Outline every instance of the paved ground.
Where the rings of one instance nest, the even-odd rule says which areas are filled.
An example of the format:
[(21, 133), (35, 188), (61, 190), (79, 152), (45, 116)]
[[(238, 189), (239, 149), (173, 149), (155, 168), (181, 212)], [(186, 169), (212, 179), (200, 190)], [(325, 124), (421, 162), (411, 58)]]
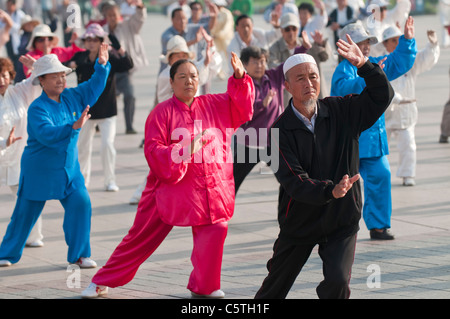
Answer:
[[(392, 175), (393, 210), (392, 230), (396, 235), (395, 241), (385, 242), (371, 241), (365, 225), (361, 223), (351, 283), (353, 299), (413, 299), (450, 298), (450, 145), (437, 144), (442, 109), (449, 96), (449, 82), (448, 71), (450, 63), (449, 49), (443, 49), (437, 66), (420, 76), (417, 82), (417, 96), (419, 107), (419, 122), (416, 129), (418, 152), (417, 187), (401, 187), (401, 180)], [(117, 154), (117, 181), (121, 191), (114, 193), (103, 192), (103, 180), (99, 157), (99, 136), (95, 138), (92, 181), (89, 189), (93, 207), (91, 241), (93, 258), (102, 266), (133, 223), (136, 207), (129, 205), (128, 201), (137, 186), (147, 175), (147, 167), (142, 150), (138, 146), (143, 136), (145, 120), (153, 101), (159, 51), (159, 35), (170, 23), (164, 16), (150, 15), (142, 32), (151, 65), (137, 73), (135, 80), (138, 105), (135, 122), (139, 135), (124, 135), (123, 113), (118, 115)], [(271, 256), (272, 246), (278, 231), (276, 219), (277, 195), (277, 183), (273, 175), (262, 175), (256, 168), (243, 184), (237, 197), (235, 215), (230, 222), (223, 259), (222, 288), (229, 298), (252, 299), (266, 274), (265, 264)], [(20, 262), (8, 268), (0, 269), (0, 298), (37, 299), (79, 298), (80, 293), (89, 283), (96, 270), (83, 270), (79, 273), (69, 270), (66, 260), (67, 250), (62, 229), (63, 210), (58, 201), (48, 201), (43, 213), (44, 248), (26, 248)], [(133, 281), (124, 287), (111, 289), (107, 298), (118, 299), (174, 299), (191, 298), (186, 286), (191, 269), (190, 256), (192, 245), (192, 237), (190, 228), (175, 228), (156, 252), (141, 267)], [(320, 258), (315, 250), (287, 298), (317, 299), (315, 288), (322, 279)], [(0, 235), (4, 234), (14, 206), (14, 200), (7, 187), (0, 188)], [(425, 30), (432, 27), (440, 30), (437, 16), (416, 17), (418, 45), (421, 49), (425, 43)], [(397, 166), (397, 153), (394, 145), (391, 149), (390, 162), (394, 173)], [(215, 81), (212, 85), (217, 92), (224, 90), (225, 82)], [(327, 79), (331, 76), (333, 65), (330, 61), (324, 68)], [(257, 15), (255, 25), (267, 27)]]

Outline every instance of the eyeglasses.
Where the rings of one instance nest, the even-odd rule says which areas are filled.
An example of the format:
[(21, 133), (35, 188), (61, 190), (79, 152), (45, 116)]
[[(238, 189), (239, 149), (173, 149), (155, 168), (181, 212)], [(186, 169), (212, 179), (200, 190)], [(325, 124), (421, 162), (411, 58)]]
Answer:
[(283, 29), (285, 30), (283, 31), (288, 32), (295, 31), (295, 33), (298, 29), (298, 28), (293, 26), (289, 26)]
[(83, 41), (88, 42), (101, 42), (101, 39), (97, 38), (98, 37), (94, 38), (89, 37), (84, 39), (83, 40)]
[(37, 37), (35, 40), (35, 41), (40, 43), (44, 42), (48, 39), (49, 42), (53, 41), (53, 37)]

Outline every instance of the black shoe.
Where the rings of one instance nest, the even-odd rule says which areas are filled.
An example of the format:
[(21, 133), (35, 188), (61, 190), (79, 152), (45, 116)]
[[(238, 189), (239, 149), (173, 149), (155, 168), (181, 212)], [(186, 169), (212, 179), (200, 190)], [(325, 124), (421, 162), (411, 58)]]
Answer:
[(382, 232), (380, 232), (374, 229), (373, 229), (371, 230), (370, 231), (370, 235), (371, 239), (378, 240), (392, 240), (394, 239), (394, 235), (387, 229), (383, 229)]
[(138, 132), (133, 129), (127, 129), (126, 132), (126, 134), (138, 134), (136, 133)]
[(445, 136), (441, 134), (439, 139), (439, 143), (449, 143), (448, 138), (448, 136)]

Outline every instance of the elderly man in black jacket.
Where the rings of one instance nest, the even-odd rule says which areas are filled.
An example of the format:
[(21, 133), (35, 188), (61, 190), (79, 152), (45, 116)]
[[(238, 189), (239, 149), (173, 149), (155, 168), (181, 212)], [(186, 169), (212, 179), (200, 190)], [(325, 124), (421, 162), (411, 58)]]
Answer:
[(269, 272), (255, 298), (285, 298), (315, 245), (319, 244), (319, 254), (323, 262), (323, 271), (324, 279), (315, 290), (320, 298), (349, 298), (350, 294), (349, 283), (361, 213), (361, 191), (359, 181), (359, 151), (358, 142), (360, 133), (373, 125), (389, 105), (394, 93), (381, 67), (373, 64), (363, 55), (356, 44), (347, 36), (348, 42), (338, 41), (338, 53), (358, 67), (358, 74), (366, 81), (366, 88), (361, 94), (342, 97), (330, 97), (318, 100), (320, 89), (320, 77), (314, 60), (306, 54), (294, 55), (285, 62), (284, 69), (286, 80), (286, 88), (293, 96), (284, 112), (274, 123), (271, 130), (271, 145), (272, 157), (279, 156), (279, 165), (275, 175), (280, 184), (278, 214), (280, 229), (279, 235), (274, 245), (274, 254), (267, 264)]

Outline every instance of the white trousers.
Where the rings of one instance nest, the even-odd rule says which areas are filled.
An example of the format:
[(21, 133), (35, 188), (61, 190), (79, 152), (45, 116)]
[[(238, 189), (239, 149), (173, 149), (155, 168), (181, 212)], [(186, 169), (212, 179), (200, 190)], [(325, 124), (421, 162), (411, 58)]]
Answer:
[(80, 132), (78, 143), (79, 160), (81, 171), (85, 179), (85, 185), (88, 186), (90, 181), (91, 171), (91, 163), (93, 139), (96, 131), (96, 126), (98, 125), (101, 137), (101, 148), (100, 152), (104, 176), (104, 182), (105, 186), (111, 183), (115, 183), (115, 169), (116, 151), (114, 146), (114, 142), (116, 133), (116, 116), (115, 116), (103, 119), (89, 119), (82, 128)]
[(386, 129), (389, 144), (391, 144), (391, 137), (396, 138), (398, 153), (399, 151), (399, 163), (398, 168), (396, 174), (397, 177), (415, 177), (416, 171), (416, 154), (415, 129), (415, 125), (413, 125), (405, 129)]
[[(42, 214), (37, 220), (30, 233), (27, 239), (26, 244), (30, 244), (39, 240), (41, 240), (44, 238), (42, 234)], [(17, 196), (18, 186), (20, 185), (9, 185), (10, 189), (13, 194), (16, 198), (17, 201)]]

